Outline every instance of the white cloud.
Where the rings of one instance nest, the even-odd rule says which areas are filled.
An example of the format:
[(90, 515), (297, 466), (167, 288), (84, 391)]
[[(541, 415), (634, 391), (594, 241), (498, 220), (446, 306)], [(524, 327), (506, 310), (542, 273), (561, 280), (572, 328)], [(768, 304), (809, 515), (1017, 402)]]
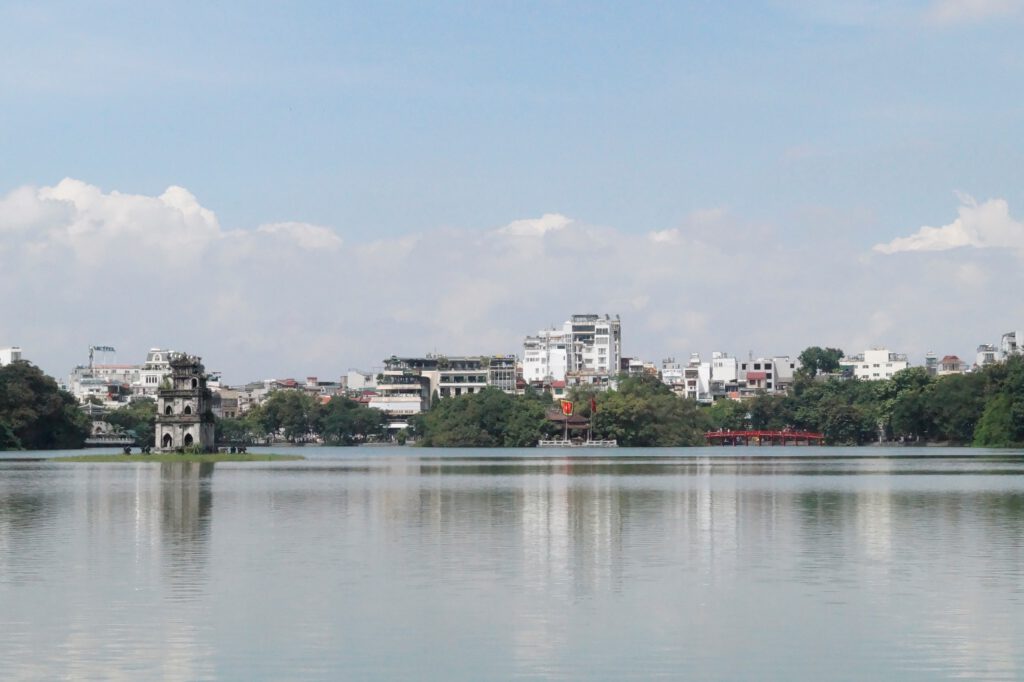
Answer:
[(1010, 16), (1019, 13), (1024, 6), (1021, 0), (938, 0), (931, 5), (926, 14), (927, 19), (934, 23), (946, 25), (968, 23), (973, 23), (994, 18)]
[(872, 249), (883, 254), (918, 251), (940, 251), (965, 247), (983, 248), (1024, 249), (1024, 225), (1010, 216), (1007, 201), (1000, 199), (993, 199), (980, 204), (967, 195), (960, 195), (961, 205), (958, 210), (958, 218), (951, 223), (940, 227), (923, 226), (913, 235), (897, 238), (889, 242), (875, 245)]
[[(675, 226), (646, 233), (587, 224), (557, 213), (522, 219), (497, 228), (433, 230), (370, 240), (345, 239), (330, 227), (293, 222), (272, 223), (249, 229), (224, 229), (215, 214), (184, 188), (172, 188), (156, 196), (107, 192), (81, 181), (65, 180), (52, 187), (20, 188), (0, 198), (0, 292), (0, 345), (22, 345), (28, 357), (58, 376), (84, 360), (84, 349), (97, 342), (116, 346), (122, 362), (138, 361), (154, 345), (196, 352), (230, 381), (290, 375), (335, 376), (354, 366), (370, 369), (390, 354), (449, 353), (520, 353), (522, 337), (579, 312), (622, 314), (625, 354), (652, 360), (720, 349), (732, 353), (795, 353), (812, 344), (857, 348), (886, 342), (899, 351), (950, 350), (960, 354), (1001, 332), (1005, 320), (1024, 319), (1024, 305), (997, 294), (995, 287), (1019, 288), (1022, 279), (1015, 254), (995, 249), (974, 252), (968, 265), (953, 252), (926, 254), (920, 259), (848, 258), (835, 244), (792, 238), (768, 225), (745, 222), (719, 208), (692, 212)], [(965, 202), (960, 220), (979, 243), (1010, 243), (1021, 227), (1010, 219), (1004, 202)], [(953, 328), (934, 313), (936, 300), (959, 321)], [(943, 344), (955, 333), (973, 345)]]
[(536, 219), (527, 219), (514, 221), (498, 230), (502, 234), (518, 236), (542, 236), (550, 232), (561, 230), (570, 225), (572, 221), (564, 215), (553, 213), (547, 213)]
[(342, 244), (342, 239), (328, 228), (301, 222), (282, 222), (262, 225), (256, 231), (260, 233), (282, 237), (293, 242), (301, 248), (309, 250), (338, 250)]

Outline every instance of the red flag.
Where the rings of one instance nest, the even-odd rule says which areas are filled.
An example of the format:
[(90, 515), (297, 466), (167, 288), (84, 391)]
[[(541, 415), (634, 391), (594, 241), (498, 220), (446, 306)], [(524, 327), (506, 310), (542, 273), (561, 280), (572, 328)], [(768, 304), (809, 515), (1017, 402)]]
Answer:
[(573, 404), (571, 401), (562, 399), (560, 402), (561, 408), (563, 415), (567, 416), (571, 416), (573, 413)]
[(596, 414), (597, 410), (597, 408), (596, 401), (594, 397), (591, 397), (590, 401), (591, 415)]

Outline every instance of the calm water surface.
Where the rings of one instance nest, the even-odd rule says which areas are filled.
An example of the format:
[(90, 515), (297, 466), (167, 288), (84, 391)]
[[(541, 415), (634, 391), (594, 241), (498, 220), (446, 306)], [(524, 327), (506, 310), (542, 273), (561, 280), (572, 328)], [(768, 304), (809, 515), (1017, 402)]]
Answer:
[(265, 464), (65, 464), (0, 460), (0, 676), (4, 679), (632, 679), (812, 680), (827, 679), (1024, 679), (1024, 453), (957, 450), (776, 448), (574, 452), (364, 448), (303, 450), (309, 461)]

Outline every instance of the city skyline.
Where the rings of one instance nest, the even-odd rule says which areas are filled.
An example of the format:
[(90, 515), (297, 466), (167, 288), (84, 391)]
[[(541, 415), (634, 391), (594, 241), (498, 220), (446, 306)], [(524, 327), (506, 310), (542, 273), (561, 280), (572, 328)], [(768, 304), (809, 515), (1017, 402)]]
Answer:
[(111, 343), (136, 362), (155, 344), (201, 354), (231, 382), (371, 367), (390, 354), (520, 352), (522, 339), (578, 310), (622, 314), (624, 354), (652, 360), (722, 349), (735, 355), (797, 353), (811, 344), (852, 351), (883, 345), (919, 360), (928, 351), (971, 359), (975, 348), (1021, 326), (1024, 192), (1015, 176), (1024, 161), (1017, 90), (1024, 74), (1020, 51), (1021, 3), (998, 0), (823, 3), (780, 0), (744, 5), (458, 5), (367, 7), (342, 3), (178, 5), (158, 9), (111, 1), (99, 9), (59, 4), (0, 8), (0, 103), (7, 134), (0, 148), (0, 346), (20, 345), (31, 360), (56, 377), (83, 362), (88, 345)]

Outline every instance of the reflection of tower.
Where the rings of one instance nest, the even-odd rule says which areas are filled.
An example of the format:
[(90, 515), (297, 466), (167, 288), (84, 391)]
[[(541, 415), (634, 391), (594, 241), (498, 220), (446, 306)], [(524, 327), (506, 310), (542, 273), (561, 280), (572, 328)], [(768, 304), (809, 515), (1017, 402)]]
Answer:
[(211, 407), (212, 395), (207, 387), (204, 369), (200, 357), (179, 353), (171, 356), (169, 363), (171, 370), (171, 385), (162, 387), (158, 392), (155, 441), (156, 449), (167, 451), (196, 446), (205, 451), (214, 446), (214, 420)]
[(159, 520), (163, 560), (168, 572), (169, 583), (177, 591), (192, 593), (200, 590), (203, 583), (200, 574), (205, 566), (212, 504), (211, 480), (214, 467), (212, 463), (173, 462), (160, 464), (160, 513)]

